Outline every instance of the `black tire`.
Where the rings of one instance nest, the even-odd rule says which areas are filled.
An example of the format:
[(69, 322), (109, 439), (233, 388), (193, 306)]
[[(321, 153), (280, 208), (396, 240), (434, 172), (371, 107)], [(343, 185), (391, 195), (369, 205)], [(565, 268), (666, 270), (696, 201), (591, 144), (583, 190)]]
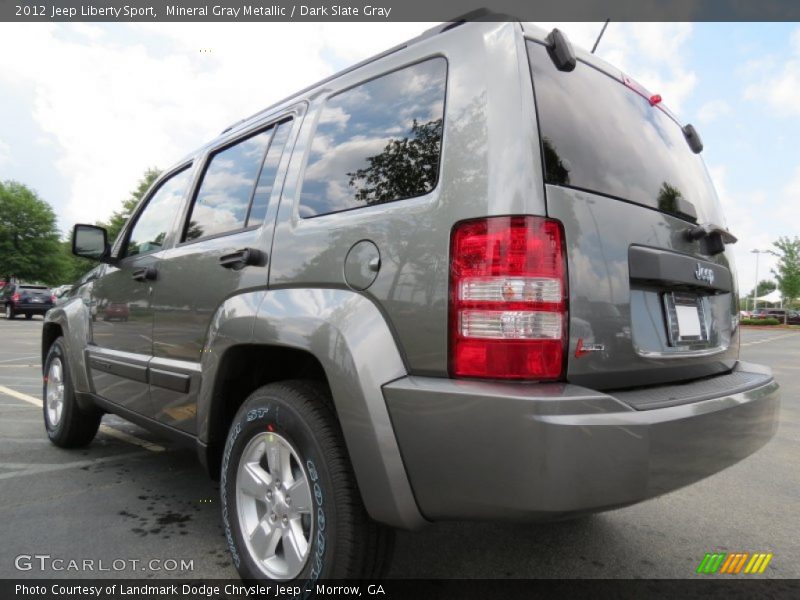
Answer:
[(231, 425), (222, 459), (220, 489), (224, 530), (233, 562), (241, 577), (246, 580), (270, 579), (270, 575), (261, 569), (245, 545), (237, 506), (236, 477), (243, 454), (251, 439), (268, 431), (276, 433), (289, 442), (306, 468), (311, 494), (311, 513), (315, 516), (305, 565), (295, 578), (307, 580), (349, 578), (379, 578), (388, 567), (394, 540), (394, 531), (372, 520), (364, 508), (339, 425), (334, 413), (328, 392), (324, 387), (308, 381), (287, 381), (263, 386), (250, 395), (238, 411)]
[(16, 315), (16, 314), (12, 305), (11, 304), (7, 304), (5, 310), (6, 319), (11, 320), (15, 319)]
[[(43, 386), (43, 414), (46, 432), (51, 442), (57, 446), (65, 448), (76, 448), (88, 445), (93, 439), (97, 433), (102, 415), (100, 411), (85, 411), (78, 406), (75, 396), (68, 365), (63, 337), (58, 337), (51, 346), (45, 361), (44, 370), (45, 380)], [(48, 379), (51, 365), (56, 358), (61, 361), (63, 376), (63, 407), (57, 423), (52, 424), (49, 416), (47, 392), (48, 388)]]
[(27, 313), (29, 314), (25, 314), (25, 316), (26, 320), (30, 320), (32, 319), (34, 315), (31, 313)]

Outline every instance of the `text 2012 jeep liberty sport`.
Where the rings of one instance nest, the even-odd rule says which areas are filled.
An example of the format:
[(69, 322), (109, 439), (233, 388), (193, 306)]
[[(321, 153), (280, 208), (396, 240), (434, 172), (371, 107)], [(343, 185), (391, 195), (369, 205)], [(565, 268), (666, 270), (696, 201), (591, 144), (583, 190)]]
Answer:
[[(192, 443), (211, 475), (220, 478), (222, 516), (232, 559), (242, 577), (286, 580), (377, 575), (385, 562), (395, 528), (412, 528), (445, 519), (553, 519), (627, 505), (679, 488), (725, 468), (760, 448), (776, 432), (779, 389), (767, 367), (740, 362), (736, 279), (721, 209), (700, 156), (701, 139), (636, 82), (590, 54), (574, 50), (563, 33), (514, 22), (448, 23), (298, 93), (227, 130), (160, 176), (111, 247), (102, 228), (77, 225), (73, 251), (101, 262), (45, 320), (42, 345), (46, 430), (60, 447), (90, 442), (105, 411)], [(105, 310), (127, 318), (105, 320)]]

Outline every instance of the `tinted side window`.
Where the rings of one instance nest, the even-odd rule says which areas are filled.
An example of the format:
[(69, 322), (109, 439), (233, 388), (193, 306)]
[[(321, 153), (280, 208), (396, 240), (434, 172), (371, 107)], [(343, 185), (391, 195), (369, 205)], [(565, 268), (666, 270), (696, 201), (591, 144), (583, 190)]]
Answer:
[(187, 241), (240, 229), (245, 226), (254, 189), (269, 141), (273, 133), (273, 127), (258, 134), (248, 138), (214, 154), (207, 167), (195, 199), (184, 238)]
[(322, 112), (312, 143), (303, 183), (299, 209), (301, 217), (309, 217), (414, 197), (430, 192), (437, 184), (442, 133), (447, 64), (443, 58), (435, 58), (390, 73), (340, 93), (329, 99)]
[(128, 239), (126, 256), (130, 256), (160, 250), (168, 232), (180, 207), (190, 180), (190, 171), (188, 167), (164, 182), (151, 197), (135, 223)]

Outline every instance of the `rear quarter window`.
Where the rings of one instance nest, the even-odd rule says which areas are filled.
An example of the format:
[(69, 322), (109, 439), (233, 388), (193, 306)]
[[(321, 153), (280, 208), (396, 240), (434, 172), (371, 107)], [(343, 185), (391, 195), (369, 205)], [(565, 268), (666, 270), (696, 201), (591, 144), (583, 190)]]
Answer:
[(322, 110), (313, 140), (302, 186), (299, 210), (300, 216), (306, 218), (420, 196), (432, 191), (437, 184), (442, 134), (447, 64), (445, 58), (434, 58), (397, 70), (344, 91), (330, 98)]

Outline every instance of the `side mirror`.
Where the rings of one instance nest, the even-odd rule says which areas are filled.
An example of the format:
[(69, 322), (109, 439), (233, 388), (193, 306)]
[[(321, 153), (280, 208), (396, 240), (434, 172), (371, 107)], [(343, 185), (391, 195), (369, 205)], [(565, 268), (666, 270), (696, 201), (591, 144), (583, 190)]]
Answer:
[(82, 224), (76, 224), (73, 229), (72, 244), (72, 253), (78, 256), (94, 260), (102, 261), (106, 259), (109, 252), (109, 248), (107, 240), (107, 233), (104, 228), (92, 225)]

